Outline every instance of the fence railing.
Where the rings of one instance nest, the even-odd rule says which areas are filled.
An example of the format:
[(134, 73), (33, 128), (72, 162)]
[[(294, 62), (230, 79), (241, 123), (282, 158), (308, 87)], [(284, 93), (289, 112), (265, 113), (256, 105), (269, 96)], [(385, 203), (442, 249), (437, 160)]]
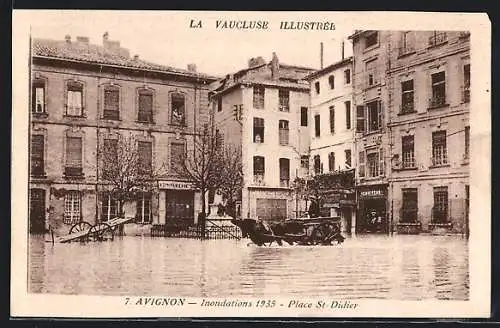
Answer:
[(212, 225), (209, 227), (205, 228), (204, 235), (201, 226), (196, 226), (184, 227), (178, 226), (158, 225), (154, 225), (151, 229), (151, 236), (154, 237), (186, 238), (193, 239), (234, 239), (238, 240), (242, 238), (240, 227), (234, 226)]

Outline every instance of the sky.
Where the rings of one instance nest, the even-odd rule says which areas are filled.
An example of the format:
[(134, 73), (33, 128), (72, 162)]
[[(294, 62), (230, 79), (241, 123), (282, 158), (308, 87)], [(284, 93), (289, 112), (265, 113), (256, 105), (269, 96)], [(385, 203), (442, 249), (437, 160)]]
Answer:
[[(185, 69), (190, 62), (196, 64), (198, 72), (219, 76), (235, 72), (246, 67), (249, 58), (261, 56), (267, 61), (271, 60), (272, 52), (276, 52), (281, 63), (304, 66), (320, 69), (320, 43), (324, 42), (324, 67), (341, 60), (341, 41), (345, 41), (345, 57), (352, 55), (352, 43), (346, 39), (354, 30), (351, 24), (342, 21), (342, 17), (332, 13), (308, 14), (303, 13), (241, 12), (202, 12), (114, 11), (60, 11), (36, 11), (30, 17), (31, 33), (33, 37), (64, 40), (65, 35), (70, 35), (74, 41), (77, 36), (85, 36), (90, 38), (90, 43), (102, 45), (102, 35), (108, 31), (110, 40), (120, 41), (122, 47), (129, 48), (131, 56), (138, 54), (143, 59), (156, 63)], [(280, 21), (300, 21), (334, 22), (336, 30), (304, 31), (280, 30)], [(269, 21), (268, 30), (222, 30), (215, 27), (217, 20)], [(190, 28), (191, 20), (195, 22), (202, 21), (202, 28)]]

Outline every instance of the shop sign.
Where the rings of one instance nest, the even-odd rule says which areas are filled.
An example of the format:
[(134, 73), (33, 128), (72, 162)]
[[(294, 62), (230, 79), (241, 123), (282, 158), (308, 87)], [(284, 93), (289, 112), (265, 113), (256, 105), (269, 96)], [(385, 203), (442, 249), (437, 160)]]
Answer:
[(193, 184), (189, 182), (169, 181), (159, 181), (158, 184), (159, 189), (173, 189), (180, 190), (178, 189), (185, 190), (191, 190), (195, 189)]
[(361, 191), (360, 193), (360, 197), (363, 198), (381, 198), (385, 196), (383, 190), (379, 189), (374, 189), (376, 190), (371, 190)]

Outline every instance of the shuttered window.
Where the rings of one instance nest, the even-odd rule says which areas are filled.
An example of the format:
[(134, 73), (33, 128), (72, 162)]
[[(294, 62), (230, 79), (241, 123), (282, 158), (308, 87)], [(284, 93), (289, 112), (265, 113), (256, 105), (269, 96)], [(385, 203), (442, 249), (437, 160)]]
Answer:
[(329, 117), (330, 131), (333, 135), (335, 132), (335, 108), (334, 106), (330, 106), (329, 109)]
[(172, 143), (170, 149), (170, 160), (171, 168), (174, 173), (177, 173), (184, 168), (184, 162), (186, 155), (186, 151), (185, 144), (181, 143)]
[(141, 122), (145, 122), (152, 123), (153, 121), (153, 94), (144, 92), (140, 92), (138, 98), (138, 121)]
[(330, 152), (328, 155), (329, 171), (331, 172), (335, 171), (335, 154), (334, 152)]
[(286, 120), (279, 120), (279, 141), (280, 145), (288, 145), (289, 143), (289, 122)]
[(280, 186), (283, 187), (289, 187), (290, 177), (290, 160), (287, 158), (280, 158), (279, 160), (280, 180)]
[(31, 175), (35, 176), (39, 176), (44, 175), (44, 135), (32, 135), (31, 142)]
[(315, 122), (315, 135), (316, 137), (320, 137), (321, 133), (320, 120), (320, 115), (318, 114), (314, 116)]
[(83, 116), (83, 86), (81, 83), (73, 82), (68, 82), (67, 86), (66, 103), (66, 116), (76, 116), (78, 117)]
[(356, 107), (356, 120), (357, 118), (356, 126), (356, 132), (358, 132), (363, 133), (365, 130), (365, 110), (364, 106), (361, 105)]
[(108, 88), (104, 90), (104, 107), (103, 118), (105, 119), (109, 119), (118, 120), (120, 117), (119, 112), (120, 108), (119, 104), (120, 98), (119, 90), (114, 88)]
[(358, 173), (359, 171), (359, 177), (365, 177), (365, 153), (364, 151), (360, 151), (359, 154), (358, 158), (359, 166)]
[(152, 170), (152, 144), (151, 142), (139, 141), (138, 144), (139, 167), (139, 174), (151, 174)]
[(67, 137), (66, 154), (66, 167), (79, 168), (83, 167), (82, 166), (82, 138), (80, 137)]

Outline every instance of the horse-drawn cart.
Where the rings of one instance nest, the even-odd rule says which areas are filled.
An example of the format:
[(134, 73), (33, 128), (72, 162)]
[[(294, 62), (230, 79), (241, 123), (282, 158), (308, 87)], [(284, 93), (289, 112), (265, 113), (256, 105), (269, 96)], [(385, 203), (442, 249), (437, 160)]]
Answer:
[(126, 223), (134, 219), (135, 218), (121, 218), (117, 217), (108, 221), (104, 221), (93, 225), (85, 221), (81, 221), (73, 225), (70, 229), (67, 235), (59, 236), (54, 239), (55, 242), (64, 243), (72, 241), (85, 241), (89, 240), (98, 241), (104, 240), (105, 236), (113, 237), (114, 232), (117, 227)]
[(341, 222), (340, 217), (318, 217), (316, 218), (304, 218), (290, 219), (269, 223), (254, 219), (232, 220), (231, 222), (239, 227), (242, 231), (242, 236), (250, 238), (252, 242), (259, 246), (266, 245), (271, 245), (274, 241), (281, 246), (283, 241), (291, 245), (331, 245), (334, 243), (339, 244), (343, 242), (345, 238), (341, 234)]

